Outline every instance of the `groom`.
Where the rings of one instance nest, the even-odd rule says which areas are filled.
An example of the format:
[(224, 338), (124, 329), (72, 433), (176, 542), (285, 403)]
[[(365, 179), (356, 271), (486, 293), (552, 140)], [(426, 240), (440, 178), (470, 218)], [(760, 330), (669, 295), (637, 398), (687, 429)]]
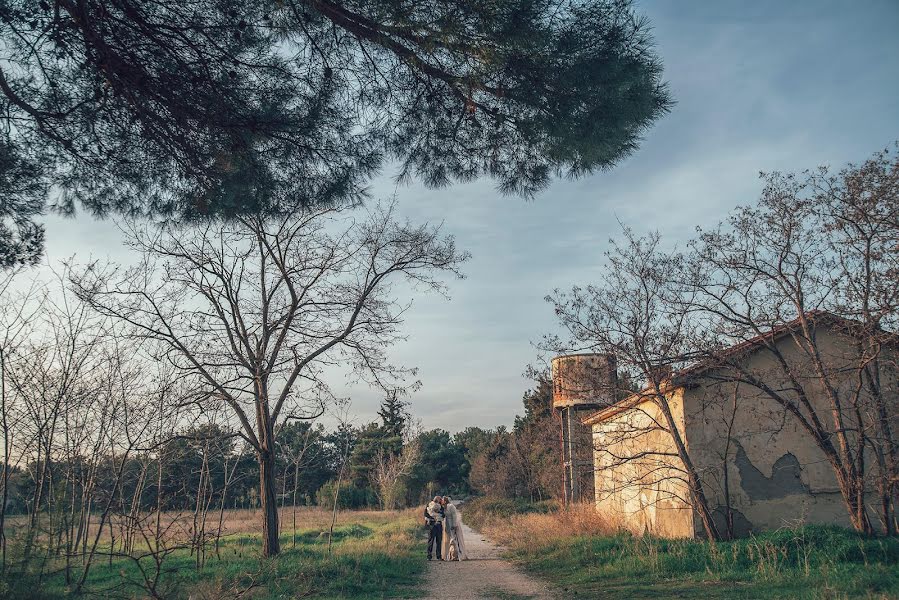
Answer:
[(445, 516), (442, 496), (435, 496), (432, 502), (428, 504), (424, 511), (425, 523), (428, 528), (428, 542), (427, 551), (428, 561), (432, 560), (433, 552), (436, 543), (436, 557), (438, 561), (442, 559), (443, 523)]

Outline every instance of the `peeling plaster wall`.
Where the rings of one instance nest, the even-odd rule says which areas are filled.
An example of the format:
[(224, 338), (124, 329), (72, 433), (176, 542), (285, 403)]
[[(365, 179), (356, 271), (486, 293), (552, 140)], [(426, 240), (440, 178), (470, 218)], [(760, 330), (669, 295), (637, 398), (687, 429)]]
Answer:
[[(693, 510), (685, 500), (688, 496), (688, 489), (678, 469), (680, 462), (678, 458), (660, 455), (676, 452), (668, 432), (658, 430), (654, 423), (664, 421), (659, 409), (650, 402), (645, 402), (593, 427), (596, 502), (597, 510), (612, 522), (637, 534), (650, 533), (667, 537), (692, 537), (694, 528)], [(683, 404), (679, 395), (675, 395), (669, 402), (679, 429), (683, 430)]]
[[(727, 487), (736, 536), (803, 523), (851, 525), (830, 464), (805, 429), (778, 404), (753, 386), (721, 381), (722, 372), (713, 371), (694, 386), (673, 391), (669, 402), (723, 532)], [(605, 516), (637, 534), (646, 532), (669, 537), (703, 537), (702, 523), (687, 503), (688, 489), (677, 470), (680, 462), (676, 457), (641, 457), (643, 453), (675, 452), (669, 433), (652, 429), (653, 420), (663, 421), (658, 409), (649, 401), (593, 425), (596, 507)], [(810, 382), (817, 381), (807, 358), (789, 337), (778, 342), (788, 363), (803, 366), (799, 374), (820, 417), (831, 427), (830, 404), (823, 390), (814, 388)], [(853, 344), (847, 336), (820, 328), (817, 334), (824, 361), (834, 367), (855, 363), (846, 357)], [(746, 355), (743, 365), (773, 387), (787, 388), (783, 374), (771, 352), (760, 350)], [(891, 351), (881, 375), (894, 435), (899, 434), (899, 385), (896, 370), (896, 354)], [(857, 383), (856, 373), (849, 373), (838, 382), (844, 395)], [(874, 476), (877, 463), (872, 455), (866, 458), (869, 475)], [(876, 521), (877, 513), (873, 493), (869, 502), (871, 518)]]
[[(700, 470), (706, 492), (717, 511), (723, 527), (725, 510), (725, 483), (729, 488), (731, 507), (735, 514), (735, 533), (739, 535), (801, 523), (817, 523), (849, 526), (850, 522), (831, 466), (806, 430), (792, 417), (786, 417), (782, 407), (756, 388), (748, 385), (720, 381), (723, 371), (713, 371), (699, 385), (684, 391), (685, 423), (692, 459)], [(800, 373), (804, 386), (812, 392), (812, 402), (821, 418), (831, 429), (830, 404), (824, 390), (815, 388), (817, 380), (806, 357), (790, 338), (783, 338), (778, 345), (788, 362)], [(762, 349), (746, 356), (742, 364), (772, 387), (787, 388), (787, 383), (771, 352)], [(832, 366), (853, 364), (844, 352), (852, 346), (848, 338), (820, 327), (817, 334), (824, 361)], [(840, 379), (840, 388), (845, 394), (856, 379), (853, 372)], [(875, 461), (869, 456), (869, 473), (873, 474)], [(894, 402), (893, 418), (895, 427), (897, 413)], [(732, 437), (728, 445), (728, 429)], [(876, 518), (876, 510), (872, 510), (872, 518)]]

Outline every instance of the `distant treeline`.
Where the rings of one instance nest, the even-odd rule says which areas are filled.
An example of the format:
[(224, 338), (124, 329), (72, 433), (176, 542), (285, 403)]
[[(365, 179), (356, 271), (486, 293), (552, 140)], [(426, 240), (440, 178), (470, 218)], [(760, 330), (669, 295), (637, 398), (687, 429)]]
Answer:
[[(403, 439), (411, 420), (404, 403), (392, 397), (383, 401), (378, 420), (360, 427), (344, 425), (330, 431), (317, 422), (297, 421), (285, 425), (278, 434), (277, 477), (278, 501), (281, 506), (332, 504), (340, 479), (339, 508), (361, 508), (382, 506), (376, 479), (379, 456), (399, 455), (412, 444), (417, 448), (414, 464), (397, 478), (392, 507), (411, 506), (437, 493), (464, 496), (474, 494), (538, 500), (556, 497), (558, 490), (557, 426), (551, 415), (551, 385), (545, 377), (539, 377), (535, 388), (523, 394), (525, 414), (516, 418), (514, 427), (489, 429), (470, 427), (453, 435), (441, 429), (418, 432), (410, 439)], [(33, 513), (37, 501), (40, 513), (78, 504), (79, 499), (92, 496), (99, 507), (112, 498), (115, 512), (160, 508), (170, 511), (193, 511), (199, 502), (218, 508), (254, 508), (259, 506), (258, 461), (236, 433), (218, 425), (204, 425), (183, 430), (154, 448), (132, 454), (122, 463), (119, 456), (103, 456), (98, 461), (79, 458), (69, 461), (33, 461), (18, 467), (10, 465), (6, 515)]]

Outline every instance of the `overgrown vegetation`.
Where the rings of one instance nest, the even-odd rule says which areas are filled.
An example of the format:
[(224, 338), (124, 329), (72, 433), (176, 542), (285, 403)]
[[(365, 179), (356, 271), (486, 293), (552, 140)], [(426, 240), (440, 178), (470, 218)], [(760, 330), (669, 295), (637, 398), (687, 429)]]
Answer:
[(507, 502), (476, 502), (465, 511), (468, 523), (477, 522), (482, 531), (509, 548), (510, 557), (528, 571), (546, 579), (565, 592), (577, 592), (579, 597), (626, 598), (899, 598), (899, 539), (892, 537), (871, 537), (839, 527), (811, 526), (784, 529), (734, 541), (711, 543), (705, 541), (660, 539), (650, 536), (637, 537), (618, 531), (615, 525), (606, 521), (589, 505), (546, 513), (545, 505)]
[[(307, 509), (300, 514), (304, 525), (295, 539), (291, 532), (281, 535), (282, 553), (275, 559), (262, 559), (259, 551), (262, 543), (257, 524), (258, 516), (247, 510), (233, 511), (227, 515), (226, 525), (230, 533), (223, 538), (219, 556), (211, 556), (201, 568), (197, 568), (195, 555), (186, 548), (174, 552), (166, 558), (162, 575), (151, 589), (144, 575), (152, 575), (155, 566), (150, 555), (138, 560), (119, 557), (98, 562), (92, 570), (84, 588), (95, 598), (148, 598), (218, 600), (249, 598), (256, 600), (280, 598), (415, 598), (424, 560), (417, 521), (412, 513), (382, 512), (342, 512), (334, 532), (332, 552), (328, 553), (328, 529), (330, 516), (327, 511)], [(0, 598), (59, 598), (68, 593), (59, 557), (38, 567), (32, 563), (26, 572), (11, 570), (7, 578), (0, 581)]]
[(465, 504), (465, 521), (470, 525), (478, 529), (483, 529), (490, 526), (496, 520), (501, 520), (520, 515), (537, 514), (547, 514), (556, 512), (559, 508), (558, 502), (553, 500), (533, 502), (522, 499), (514, 499), (482, 497)]

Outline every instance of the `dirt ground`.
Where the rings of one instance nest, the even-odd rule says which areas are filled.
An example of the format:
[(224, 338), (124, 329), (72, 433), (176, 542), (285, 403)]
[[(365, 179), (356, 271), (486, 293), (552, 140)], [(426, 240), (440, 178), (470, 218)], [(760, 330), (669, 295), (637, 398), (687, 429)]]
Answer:
[(428, 563), (428, 569), (426, 577), (426, 599), (431, 600), (467, 600), (472, 599), (507, 600), (550, 600), (556, 598), (545, 584), (523, 573), (509, 562), (500, 558), (502, 548), (494, 544), (477, 532), (463, 525), (469, 560), (458, 562), (432, 561)]

